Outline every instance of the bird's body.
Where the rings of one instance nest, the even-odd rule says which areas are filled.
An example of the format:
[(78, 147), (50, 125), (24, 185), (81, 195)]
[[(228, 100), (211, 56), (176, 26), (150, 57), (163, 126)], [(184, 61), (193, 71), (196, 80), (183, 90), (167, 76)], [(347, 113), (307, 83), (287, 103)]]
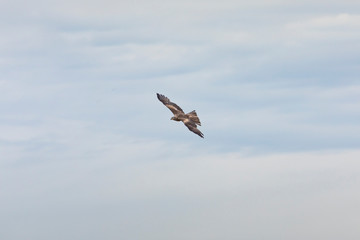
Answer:
[(172, 102), (165, 96), (157, 93), (157, 97), (164, 105), (170, 109), (170, 110), (174, 115), (171, 119), (171, 120), (178, 121), (182, 121), (187, 128), (191, 131), (203, 138), (203, 136), (202, 132), (198, 129), (197, 130), (197, 125), (201, 126), (201, 123), (199, 119), (195, 110), (192, 111), (186, 114), (184, 112), (179, 106)]

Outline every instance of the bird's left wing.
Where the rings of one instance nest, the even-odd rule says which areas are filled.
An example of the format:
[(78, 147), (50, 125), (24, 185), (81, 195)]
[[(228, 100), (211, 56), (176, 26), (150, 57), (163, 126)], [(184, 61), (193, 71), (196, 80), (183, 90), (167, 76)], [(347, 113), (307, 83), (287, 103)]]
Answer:
[(161, 94), (157, 93), (157, 97), (164, 105), (170, 109), (170, 110), (174, 115), (180, 113), (178, 112), (183, 113), (184, 113), (182, 109), (176, 104), (172, 102), (165, 96)]

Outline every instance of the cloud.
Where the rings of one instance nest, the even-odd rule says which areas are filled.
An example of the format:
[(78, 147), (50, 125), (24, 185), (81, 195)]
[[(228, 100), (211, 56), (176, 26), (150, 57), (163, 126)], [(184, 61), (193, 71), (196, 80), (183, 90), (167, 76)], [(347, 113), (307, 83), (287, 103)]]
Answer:
[[(149, 239), (183, 239), (176, 233), (185, 231), (190, 235), (202, 239), (212, 236), (225, 236), (230, 237), (240, 234), (260, 240), (264, 234), (273, 238), (279, 237), (280, 233), (277, 229), (282, 226), (281, 236), (293, 237), (299, 239), (306, 235), (311, 238), (324, 237), (335, 239), (348, 230), (350, 238), (359, 234), (356, 229), (357, 216), (353, 209), (357, 208), (360, 197), (355, 189), (360, 180), (357, 173), (359, 151), (308, 152), (287, 154), (275, 154), (264, 156), (247, 156), (240, 153), (214, 154), (196, 154), (195, 148), (186, 156), (174, 145), (167, 145), (142, 142), (137, 141), (124, 145), (118, 141), (118, 144), (108, 145), (94, 159), (93, 148), (91, 155), (79, 155), (73, 152), (70, 158), (59, 161), (47, 161), (40, 165), (15, 166), (3, 168), (1, 176), (8, 184), (2, 187), (2, 198), (7, 208), (0, 210), (8, 216), (7, 221), (2, 221), (3, 226), (7, 226), (3, 232), (4, 236), (15, 237), (20, 233), (14, 229), (12, 222), (16, 221), (18, 227), (22, 228), (21, 234), (44, 239), (61, 229), (66, 236), (77, 236), (91, 239), (100, 234), (108, 235), (110, 239), (121, 237), (131, 237), (146, 234)], [(347, 220), (341, 222), (335, 221), (329, 216), (334, 214)], [(73, 228), (77, 221), (81, 221), (81, 228)], [(157, 151), (157, 159), (150, 156)], [(105, 147), (103, 138), (101, 146), (97, 143), (98, 147)], [(39, 231), (40, 226), (44, 227), (46, 231)], [(54, 239), (61, 239), (62, 233)], [(93, 228), (94, 224), (103, 228)], [(243, 227), (239, 229), (239, 222)], [(34, 220), (27, 222), (29, 218)]]
[[(358, 215), (354, 209), (359, 209), (358, 178), (360, 93), (358, 78), (359, 20), (357, 1), (287, 1), (281, 0), (241, 2), (237, 1), (141, 1), (49, 1), (43, 4), (36, 1), (7, 1), (0, 10), (2, 37), (0, 41), (0, 112), (0, 182), (2, 205), (0, 209), (1, 236), (5, 239), (145, 239), (239, 239), (358, 239)], [(171, 113), (156, 98), (156, 92), (164, 94), (188, 112), (196, 108), (202, 122), (203, 139), (188, 131), (183, 124), (170, 121)]]
[(339, 26), (340, 27), (360, 27), (359, 21), (360, 17), (359, 15), (355, 15), (343, 13), (344, 14), (340, 14), (333, 16), (326, 16), (313, 18), (309, 20), (302, 22), (296, 23), (292, 23), (288, 24), (289, 29), (290, 28), (306, 28), (310, 29), (317, 28), (321, 30), (322, 29), (326, 30), (326, 29), (335, 27)]

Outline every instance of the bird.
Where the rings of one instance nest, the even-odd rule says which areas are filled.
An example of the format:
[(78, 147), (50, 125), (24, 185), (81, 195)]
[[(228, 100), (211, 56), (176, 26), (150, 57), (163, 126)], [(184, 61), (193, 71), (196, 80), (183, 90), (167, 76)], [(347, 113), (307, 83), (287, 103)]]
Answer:
[(201, 127), (201, 123), (199, 119), (195, 110), (192, 111), (186, 114), (184, 112), (178, 105), (170, 101), (170, 99), (165, 96), (161, 94), (157, 93), (157, 97), (161, 103), (162, 102), (167, 108), (171, 109), (170, 110), (174, 115), (170, 120), (178, 121), (182, 121), (187, 128), (191, 131), (198, 135), (202, 138), (204, 138), (204, 136), (202, 132), (197, 128), (197, 125)]

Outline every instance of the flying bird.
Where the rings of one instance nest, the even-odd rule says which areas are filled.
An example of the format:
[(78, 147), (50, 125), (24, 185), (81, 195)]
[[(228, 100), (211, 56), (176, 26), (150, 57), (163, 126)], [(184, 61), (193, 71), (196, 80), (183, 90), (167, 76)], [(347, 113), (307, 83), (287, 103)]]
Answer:
[(199, 119), (195, 110), (192, 111), (186, 114), (184, 112), (178, 105), (172, 102), (165, 96), (161, 94), (157, 93), (157, 97), (166, 107), (170, 109), (170, 110), (174, 115), (170, 120), (178, 121), (182, 121), (187, 128), (191, 131), (198, 135), (202, 138), (204, 138), (204, 136), (202, 132), (198, 129), (197, 130), (197, 125), (201, 126), (200, 120)]

